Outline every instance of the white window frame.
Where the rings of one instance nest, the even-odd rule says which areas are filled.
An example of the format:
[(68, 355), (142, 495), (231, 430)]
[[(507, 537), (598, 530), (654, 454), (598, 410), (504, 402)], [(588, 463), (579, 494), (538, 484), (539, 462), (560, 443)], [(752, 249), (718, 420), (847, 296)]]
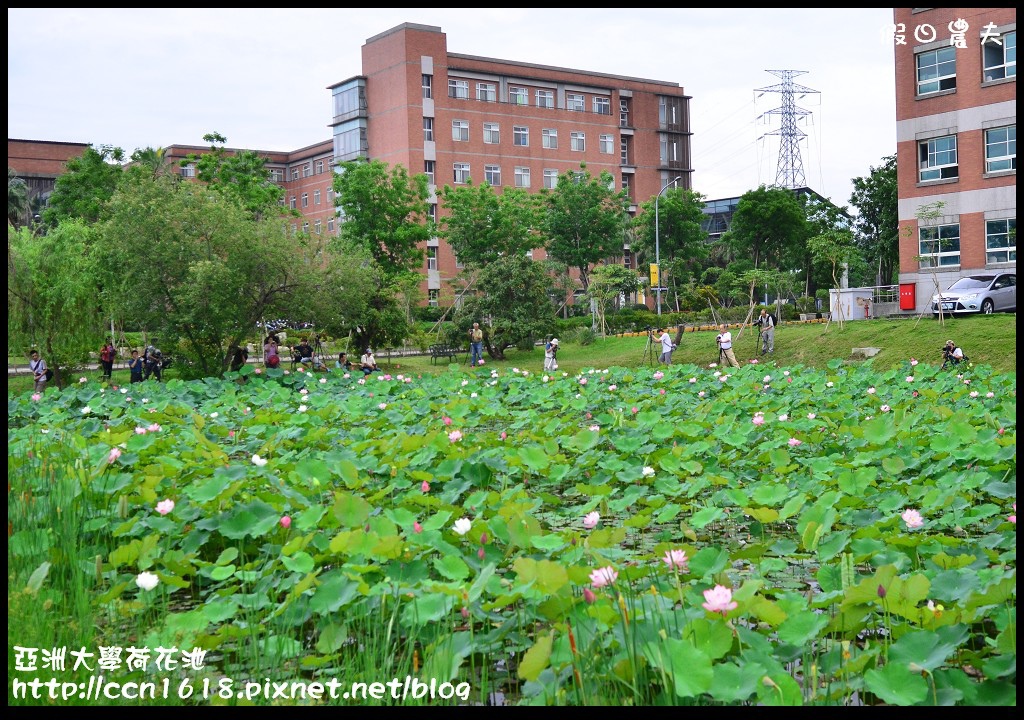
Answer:
[(439, 307), (439, 289), (428, 289), (428, 305), (432, 307)]
[(544, 128), (542, 131), (542, 147), (546, 149), (558, 149), (558, 140), (557, 129), (553, 128)]
[(324, 160), (317, 160), (315, 163), (315, 174), (323, 174), (324, 170)]
[(529, 147), (529, 126), (513, 126), (513, 145), (519, 147)]
[(429, 117), (423, 117), (424, 142), (430, 142), (434, 141), (434, 123), (433, 118)]
[(427, 176), (429, 185), (436, 185), (436, 160), (424, 160), (424, 174)]
[(537, 107), (542, 108), (552, 109), (555, 107), (554, 94), (554, 90), (538, 89), (536, 92)]
[(334, 232), (335, 228), (335, 219), (333, 217), (329, 218), (328, 217), (327, 226), (328, 233)]
[[(919, 141), (918, 146), (919, 182), (925, 182), (958, 179), (957, 135), (947, 135)], [(948, 140), (952, 140), (952, 148), (948, 147)]]
[(309, 192), (304, 192), (301, 196), (301, 205), (304, 209), (309, 206)]
[(469, 142), (469, 122), (464, 120), (452, 120), (452, 140), (455, 142)]
[(486, 122), (483, 125), (483, 142), (486, 144), (499, 144), (500, 140), (500, 126), (498, 123)]
[(956, 47), (947, 46), (915, 54), (915, 61), (917, 96), (956, 89)]
[(471, 167), (469, 163), (453, 163), (453, 176), (455, 184), (467, 184), (470, 178), (470, 171)]
[(558, 170), (554, 169), (543, 169), (543, 187), (549, 189), (554, 189), (557, 187), (558, 179)]
[(271, 181), (276, 183), (284, 181), (284, 171), (280, 169), (275, 168), (270, 170), (270, 177)]
[[(1006, 218), (986, 221), (986, 264), (1008, 263), (1016, 261), (1015, 230), (1016, 218)], [(1005, 241), (1004, 245), (992, 245), (993, 239), (999, 239)], [(1000, 255), (1004, 257), (994, 257)]]
[[(985, 143), (985, 173), (1016, 171), (1016, 156), (1015, 147), (1016, 141), (1014, 125), (986, 129), (984, 133)], [(1003, 133), (1004, 137), (1000, 139), (991, 137), (997, 133)]]
[(469, 99), (469, 82), (465, 80), (449, 79), (448, 84), (449, 91), (447, 95), (451, 98), (460, 99)]
[(290, 208), (293, 209), (297, 209), (297, 197), (293, 195), (290, 199)]
[(302, 169), (303, 173), (303, 178), (312, 176), (312, 164), (308, 163), (303, 165)]
[[(960, 223), (949, 224), (923, 227), (919, 227), (919, 245), (920, 265), (921, 269), (952, 267), (959, 266), (961, 257), (960, 236)], [(955, 250), (950, 247), (954, 242), (956, 246)], [(943, 244), (947, 244), (947, 249), (943, 249)]]
[(580, 131), (574, 131), (570, 133), (570, 151), (585, 152), (586, 146), (585, 132)]
[(514, 86), (516, 87), (509, 87), (508, 96), (510, 104), (520, 106), (528, 106), (529, 102), (529, 92), (527, 88)]
[(530, 167), (520, 166), (515, 167), (514, 177), (515, 187), (527, 189), (530, 188), (531, 172)]
[(181, 177), (188, 178), (196, 178), (196, 167), (195, 163), (189, 163), (180, 167), (180, 173)]
[(422, 96), (425, 99), (432, 99), (432, 82), (433, 76), (429, 74), (422, 74), (421, 78)]
[(497, 102), (496, 86), (494, 83), (478, 82), (476, 85), (476, 98), (478, 101), (489, 102)]
[(300, 174), (299, 168), (295, 167), (297, 168), (292, 168), (291, 177), (292, 181), (300, 179), (299, 178)]
[(614, 154), (614, 136), (611, 134), (601, 134), (599, 137), (599, 151), (603, 154)]
[(494, 164), (485, 165), (485, 181), (493, 187), (497, 187), (501, 186), (501, 170), (500, 165)]
[(609, 97), (597, 96), (593, 96), (593, 112), (596, 114), (606, 115), (611, 116), (611, 101)]
[(317, 189), (314, 190), (313, 199), (314, 205), (321, 205), (321, 190)]
[[(987, 82), (1015, 77), (1016, 73), (1016, 61), (1015, 57), (1016, 45), (1016, 29), (1003, 34), (997, 38), (989, 38), (982, 44), (983, 64), (983, 80)], [(1012, 46), (1013, 60), (1007, 60), (1007, 56)]]
[(437, 270), (437, 246), (427, 246), (427, 270)]
[(309, 220), (302, 223), (302, 232), (305, 234), (309, 234), (310, 226)]
[(318, 219), (314, 223), (314, 231), (316, 235), (322, 235), (322, 220)]
[(585, 95), (580, 93), (566, 93), (566, 110), (577, 112), (585, 112)]

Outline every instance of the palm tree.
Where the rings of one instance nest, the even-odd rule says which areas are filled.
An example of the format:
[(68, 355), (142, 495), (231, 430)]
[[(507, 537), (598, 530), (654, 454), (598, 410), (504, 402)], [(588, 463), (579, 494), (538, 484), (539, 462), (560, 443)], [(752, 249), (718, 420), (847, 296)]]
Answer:
[(137, 149), (131, 156), (131, 164), (140, 166), (150, 171), (154, 177), (166, 174), (171, 170), (171, 166), (166, 156), (166, 152), (165, 148), (156, 148), (149, 147), (142, 149)]
[(15, 170), (9, 167), (8, 172), (8, 221), (16, 227), (25, 225), (30, 206), (28, 186), (24, 180), (18, 177)]

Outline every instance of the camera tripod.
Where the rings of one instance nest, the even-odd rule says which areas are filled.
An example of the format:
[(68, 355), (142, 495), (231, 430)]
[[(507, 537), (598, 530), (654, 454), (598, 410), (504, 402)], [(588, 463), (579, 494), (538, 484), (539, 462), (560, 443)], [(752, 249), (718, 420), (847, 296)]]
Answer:
[(647, 329), (647, 340), (643, 355), (641, 360), (641, 364), (645, 364), (649, 363), (652, 367), (656, 361), (654, 332), (653, 328), (649, 327)]

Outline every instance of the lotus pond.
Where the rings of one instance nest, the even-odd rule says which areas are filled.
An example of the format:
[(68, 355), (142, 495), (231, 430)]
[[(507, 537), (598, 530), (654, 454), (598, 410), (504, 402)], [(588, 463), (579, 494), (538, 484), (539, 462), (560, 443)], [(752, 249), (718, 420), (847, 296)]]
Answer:
[(38, 396), (9, 396), (9, 674), (16, 677), (10, 647), (76, 636), (92, 647), (143, 645), (205, 650), (203, 667), (169, 671), (174, 678), (387, 681), (393, 677), (470, 683), (470, 704), (603, 705), (1015, 705), (1016, 636), (1016, 376), (974, 366), (961, 376), (922, 363), (884, 372), (834, 361), (824, 370), (766, 365), (589, 370), (570, 376), (487, 369), (427, 377), (244, 370), (223, 380), (109, 387), (92, 382)]

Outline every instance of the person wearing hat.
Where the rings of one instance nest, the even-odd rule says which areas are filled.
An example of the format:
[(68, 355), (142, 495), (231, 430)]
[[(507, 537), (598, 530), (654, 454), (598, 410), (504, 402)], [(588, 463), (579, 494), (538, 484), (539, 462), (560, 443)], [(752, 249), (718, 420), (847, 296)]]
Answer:
[(552, 338), (545, 348), (545, 352), (544, 371), (557, 370), (558, 367), (556, 358), (559, 347), (559, 342), (557, 338)]
[(671, 357), (676, 345), (673, 341), (669, 333), (667, 328), (662, 328), (659, 340), (661, 344), (662, 350), (659, 356), (659, 362), (667, 365), (671, 365)]
[(360, 361), (362, 370), (365, 376), (377, 371), (379, 371), (373, 352), (371, 348), (367, 348)]

